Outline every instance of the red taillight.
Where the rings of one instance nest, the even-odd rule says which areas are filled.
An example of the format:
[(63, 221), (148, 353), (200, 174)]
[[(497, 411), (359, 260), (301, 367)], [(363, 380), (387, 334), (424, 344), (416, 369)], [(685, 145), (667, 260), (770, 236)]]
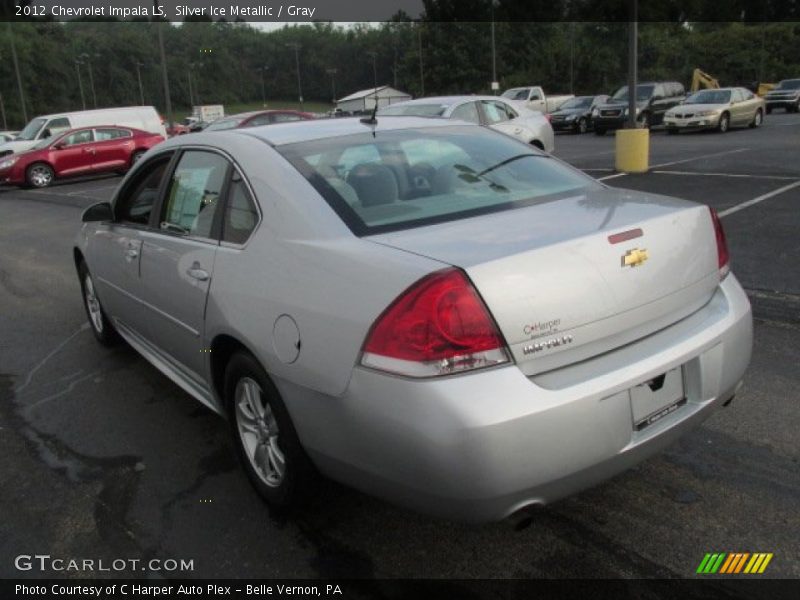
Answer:
[(720, 278), (725, 277), (729, 271), (729, 252), (727, 246), (724, 230), (720, 219), (715, 208), (709, 207), (715, 232), (718, 258), (718, 266), (720, 273)]
[(483, 302), (464, 273), (457, 269), (447, 269), (422, 278), (399, 296), (376, 320), (364, 344), (361, 362), (364, 366), (413, 377), (430, 377), (496, 365), (509, 361), (504, 341)]

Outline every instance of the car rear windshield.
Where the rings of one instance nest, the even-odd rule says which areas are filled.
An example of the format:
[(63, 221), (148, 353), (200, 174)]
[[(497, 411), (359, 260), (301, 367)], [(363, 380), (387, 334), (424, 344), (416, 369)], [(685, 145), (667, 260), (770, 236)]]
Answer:
[(558, 109), (566, 109), (587, 108), (591, 106), (594, 97), (588, 96), (590, 97), (578, 97), (570, 99), (563, 103)]
[(386, 116), (416, 116), (429, 117), (440, 116), (446, 111), (446, 106), (439, 104), (404, 104), (400, 105), (388, 106), (379, 110), (377, 115)]
[(205, 128), (205, 131), (219, 131), (236, 128), (244, 119), (244, 117), (235, 117), (237, 118), (223, 119), (219, 120), (212, 123)]
[(510, 137), (476, 126), (459, 126), (381, 131), (379, 125), (373, 132), (286, 145), (276, 147), (311, 184), (355, 234), (360, 236), (405, 229), (512, 209), (579, 193), (599, 185), (590, 178)]

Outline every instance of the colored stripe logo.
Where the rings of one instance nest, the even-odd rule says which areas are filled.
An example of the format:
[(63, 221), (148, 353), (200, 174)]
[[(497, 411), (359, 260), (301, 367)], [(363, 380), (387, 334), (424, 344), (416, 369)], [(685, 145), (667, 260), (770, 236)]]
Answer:
[(763, 574), (773, 557), (773, 553), (752, 553), (740, 552), (738, 553), (706, 553), (696, 571), (697, 574)]

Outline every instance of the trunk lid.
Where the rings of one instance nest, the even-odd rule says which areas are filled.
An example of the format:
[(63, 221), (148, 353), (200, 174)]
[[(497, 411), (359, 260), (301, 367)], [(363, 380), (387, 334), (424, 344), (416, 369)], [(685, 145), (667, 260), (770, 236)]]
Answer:
[[(705, 206), (657, 195), (611, 189), (593, 191), (564, 199), (453, 222), (373, 236), (369, 240), (461, 267), (466, 271), (494, 317), (519, 367), (530, 376), (606, 352), (663, 328), (696, 311), (710, 299), (719, 282), (716, 241), (709, 211)], [(609, 236), (633, 230), (641, 235), (622, 241), (610, 241)]]

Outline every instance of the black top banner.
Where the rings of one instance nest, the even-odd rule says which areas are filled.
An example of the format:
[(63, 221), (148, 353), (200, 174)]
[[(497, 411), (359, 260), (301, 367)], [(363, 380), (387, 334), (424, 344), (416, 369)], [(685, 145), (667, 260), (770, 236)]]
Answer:
[(637, 20), (648, 22), (736, 21), (751, 22), (800, 21), (800, 2), (793, 0), (619, 0), (279, 0), (2, 0), (1, 20), (34, 19), (63, 21), (72, 20), (139, 20), (261, 22), (367, 22), (419, 20), (431, 22), (533, 21), (542, 22), (577, 21), (631, 21), (632, 7), (636, 4)]

